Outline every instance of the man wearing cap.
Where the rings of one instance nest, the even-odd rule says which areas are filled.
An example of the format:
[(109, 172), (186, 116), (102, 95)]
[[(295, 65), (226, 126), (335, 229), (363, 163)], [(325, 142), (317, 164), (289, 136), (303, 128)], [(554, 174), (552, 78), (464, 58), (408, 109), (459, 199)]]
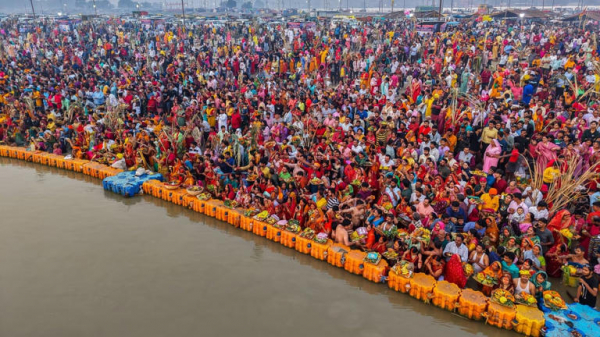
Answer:
[(488, 193), (486, 193), (481, 196), (482, 204), (480, 205), (481, 209), (481, 210), (485, 210), (489, 212), (494, 212), (498, 210), (499, 205), (499, 201), (498, 192), (495, 188), (491, 188)]

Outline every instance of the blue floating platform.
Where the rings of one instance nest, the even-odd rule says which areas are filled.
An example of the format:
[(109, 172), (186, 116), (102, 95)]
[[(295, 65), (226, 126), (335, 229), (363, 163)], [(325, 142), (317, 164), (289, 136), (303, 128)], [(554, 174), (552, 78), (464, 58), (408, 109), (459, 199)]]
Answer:
[(576, 303), (567, 305), (568, 310), (552, 311), (549, 310), (545, 311), (546, 327), (545, 337), (560, 337), (577, 335), (584, 337), (589, 337), (598, 335), (597, 330), (600, 326), (599, 324), (600, 312), (587, 306)]
[(135, 171), (126, 171), (111, 177), (108, 177), (103, 180), (103, 189), (128, 197), (132, 197), (138, 194), (142, 187), (143, 183), (149, 180), (156, 180), (163, 181), (163, 176), (157, 173), (153, 174), (143, 174), (139, 176), (135, 176)]

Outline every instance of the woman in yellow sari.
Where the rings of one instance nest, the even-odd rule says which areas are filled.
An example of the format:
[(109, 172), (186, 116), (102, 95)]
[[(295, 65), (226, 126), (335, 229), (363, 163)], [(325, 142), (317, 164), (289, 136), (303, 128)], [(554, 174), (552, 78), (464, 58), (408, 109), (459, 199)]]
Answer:
[[(499, 282), (503, 274), (502, 273), (502, 267), (500, 262), (498, 261), (494, 261), (484, 270), (480, 273), (485, 277), (489, 276), (490, 277), (498, 281)], [(486, 296), (490, 296), (494, 286), (486, 286), (482, 285), (482, 289), (481, 290)]]
[(492, 98), (498, 98), (501, 96), (503, 83), (503, 76), (499, 73), (501, 72), (496, 72), (495, 76), (494, 77), (494, 81), (492, 87), (492, 89), (489, 96)]
[(307, 218), (306, 227), (312, 229), (317, 233), (323, 231), (323, 224), (325, 220), (325, 216), (321, 209), (319, 209), (315, 203), (311, 201), (309, 205), (308, 204), (308, 209), (306, 213)]

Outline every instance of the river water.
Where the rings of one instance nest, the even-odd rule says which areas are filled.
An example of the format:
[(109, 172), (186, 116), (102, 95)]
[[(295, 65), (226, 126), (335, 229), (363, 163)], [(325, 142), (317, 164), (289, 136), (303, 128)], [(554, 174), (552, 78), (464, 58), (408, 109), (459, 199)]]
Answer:
[(129, 337), (202, 336), (392, 336), (503, 336), (516, 334), (465, 319), (356, 276), (283, 246), (216, 220), (149, 196), (128, 199), (103, 190), (99, 180), (76, 173), (0, 157), (0, 336), (13, 337), (62, 337), (125, 336)]

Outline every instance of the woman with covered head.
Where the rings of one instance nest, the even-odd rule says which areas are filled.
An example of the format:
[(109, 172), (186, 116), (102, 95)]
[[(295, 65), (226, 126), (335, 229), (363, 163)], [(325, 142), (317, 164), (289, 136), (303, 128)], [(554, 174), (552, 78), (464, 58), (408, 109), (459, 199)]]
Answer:
[(543, 271), (539, 271), (533, 275), (530, 280), (533, 284), (535, 289), (535, 295), (538, 302), (539, 303), (541, 302), (542, 296), (544, 291), (550, 290), (551, 286), (551, 282), (548, 281), (548, 274)]
[(568, 210), (562, 210), (556, 213), (556, 214), (548, 224), (547, 229), (551, 231), (554, 237), (555, 243), (564, 243), (570, 246), (569, 229), (574, 228), (575, 224), (575, 219)]
[(489, 173), (492, 167), (497, 167), (499, 159), (502, 153), (502, 148), (498, 140), (494, 139), (487, 148), (484, 155), (483, 171), (486, 173)]
[[(493, 262), (486, 268), (481, 272), (485, 277), (489, 277), (498, 281), (499, 283), (503, 273), (501, 263), (498, 261), (494, 261), (496, 262)], [(486, 296), (490, 296), (491, 293), (493, 289), (493, 286), (486, 286), (482, 285), (481, 290)]]

